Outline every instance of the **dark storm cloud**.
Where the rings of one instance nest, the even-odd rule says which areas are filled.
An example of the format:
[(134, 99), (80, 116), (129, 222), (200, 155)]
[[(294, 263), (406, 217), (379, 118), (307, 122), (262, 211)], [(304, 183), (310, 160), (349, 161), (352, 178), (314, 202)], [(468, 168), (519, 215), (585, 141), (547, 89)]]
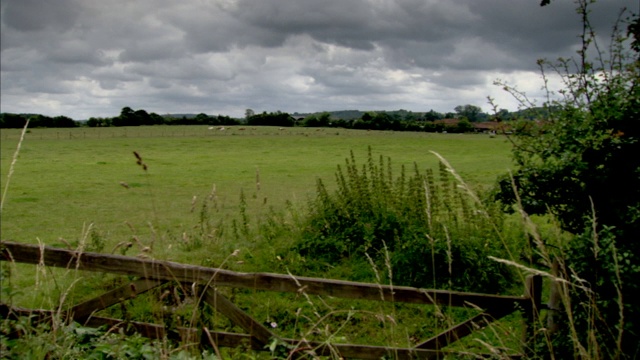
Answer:
[(266, 1), (258, 2), (246, 0), (239, 1), (232, 14), (244, 23), (253, 25), (261, 32), (271, 33), (274, 39), (282, 39), (293, 34), (308, 34), (320, 42), (336, 44), (352, 48), (369, 49), (373, 47), (372, 41), (376, 35), (372, 23), (376, 21), (375, 9), (370, 3), (361, 1), (311, 1), (307, 0), (299, 1)]
[[(301, 1), (293, 0), (272, 2), (266, 1), (257, 2), (246, 0), (239, 2), (233, 14), (247, 24), (259, 27), (262, 33), (271, 34), (272, 39), (280, 39), (293, 34), (307, 34), (317, 41), (357, 49), (371, 50), (376, 46), (383, 48), (398, 60), (428, 68), (436, 66), (447, 66), (464, 69), (475, 68), (479, 69), (530, 68), (538, 57), (555, 56), (560, 52), (571, 52), (571, 46), (576, 44), (580, 28), (580, 19), (575, 15), (574, 4), (567, 1), (560, 1), (542, 9), (537, 1), (472, 0), (460, 1), (426, 1), (422, 0), (390, 1)], [(597, 31), (608, 37), (619, 8), (627, 4), (626, 0), (610, 1), (594, 4), (592, 23)], [(276, 40), (261, 45), (268, 46), (281, 45)]]
[(42, 0), (6, 0), (2, 2), (3, 10), (3, 23), (10, 27), (20, 31), (24, 31), (28, 32), (33, 31), (49, 30), (54, 31), (63, 31), (69, 28), (76, 20), (78, 15), (75, 1), (71, 0), (41, 1)]
[[(457, 105), (467, 103), (484, 105), (486, 96), (497, 91), (490, 83), (498, 77), (521, 83), (525, 88), (537, 89), (536, 59), (573, 55), (577, 49), (580, 23), (571, 1), (556, 1), (542, 9), (537, 0), (260, 0), (171, 1), (167, 0), (56, 0), (1, 0), (2, 111), (51, 113), (61, 111), (78, 118), (117, 114), (123, 105), (159, 112), (228, 112), (239, 117), (247, 107), (263, 110), (303, 111), (349, 108), (365, 109), (374, 105), (425, 111), (436, 106), (439, 111), (450, 111)], [(592, 23), (603, 39), (607, 39), (620, 7), (632, 4), (627, 0), (602, 0), (593, 6)]]

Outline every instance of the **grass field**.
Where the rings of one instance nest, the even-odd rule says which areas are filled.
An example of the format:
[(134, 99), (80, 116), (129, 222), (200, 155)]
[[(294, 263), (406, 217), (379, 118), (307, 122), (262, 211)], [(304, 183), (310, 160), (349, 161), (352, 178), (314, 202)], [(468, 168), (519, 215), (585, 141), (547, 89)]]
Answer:
[[(104, 252), (114, 252), (118, 244), (135, 238), (141, 246), (126, 255), (135, 255), (143, 245), (155, 243), (151, 257), (208, 266), (221, 266), (240, 271), (262, 271), (284, 273), (294, 267), (296, 259), (283, 259), (288, 239), (271, 240), (245, 238), (241, 241), (228, 230), (214, 243), (191, 249), (179, 246), (183, 237), (197, 232), (203, 221), (225, 224), (227, 228), (245, 215), (251, 227), (272, 212), (294, 214), (303, 211), (308, 199), (314, 196), (318, 177), (331, 189), (338, 164), (343, 166), (352, 151), (358, 164), (365, 164), (370, 147), (375, 159), (380, 156), (391, 159), (396, 177), (402, 165), (413, 171), (414, 162), (422, 172), (429, 168), (437, 169), (438, 159), (431, 151), (441, 154), (469, 184), (479, 189), (490, 187), (496, 177), (509, 169), (510, 145), (505, 138), (485, 135), (363, 131), (339, 129), (232, 127), (222, 131), (199, 126), (159, 127), (129, 128), (32, 129), (26, 136), (16, 163), (2, 212), (1, 234), (3, 240), (73, 247), (84, 237), (86, 241), (101, 244)], [(338, 308), (351, 309), (348, 314), (338, 312), (314, 326), (326, 325), (327, 333), (317, 334), (320, 340), (340, 335), (341, 341), (363, 341), (378, 345), (410, 346), (415, 341), (432, 336), (435, 325), (449, 327), (460, 313), (450, 309), (443, 315), (433, 308), (393, 304), (378, 304), (324, 299), (313, 305), (301, 297), (231, 290), (236, 302), (259, 319), (278, 322), (284, 336), (293, 336), (310, 327), (314, 305), (323, 314), (331, 314)], [(72, 303), (95, 296), (117, 283), (115, 277), (51, 269), (41, 273), (33, 266), (13, 265), (11, 284), (21, 292), (13, 298), (19, 306), (53, 308), (62, 294), (73, 286), (74, 290), (67, 300)], [(2, 189), (5, 183), (21, 130), (4, 129), (0, 132)], [(143, 297), (127, 305), (130, 312), (143, 319), (162, 313), (150, 298)], [(516, 319), (502, 324), (502, 332), (514, 334), (517, 343), (520, 320)], [(325, 276), (341, 278), (341, 270), (349, 277), (354, 269), (337, 267)], [(404, 319), (401, 326), (378, 321), (379, 317), (392, 316)], [(213, 190), (215, 199), (205, 213), (200, 209)], [(479, 346), (470, 340), (455, 346), (468, 350)], [(241, 249), (241, 255), (232, 261), (225, 262), (234, 249)], [(366, 262), (349, 266), (367, 268), (373, 280), (373, 271)], [(484, 340), (495, 339), (495, 334), (485, 330)], [(146, 169), (137, 163), (134, 151), (139, 154)]]
[[(488, 188), (498, 174), (504, 173), (509, 167), (509, 145), (503, 137), (491, 138), (487, 135), (472, 135), (361, 131), (340, 129), (272, 128), (228, 128), (224, 131), (198, 126), (117, 128), (34, 129), (27, 134), (14, 170), (2, 215), (2, 239), (33, 243), (38, 238), (47, 244), (58, 243), (59, 237), (71, 241), (81, 236), (83, 227), (91, 224), (115, 243), (132, 234), (133, 229), (143, 234), (149, 230), (149, 222), (158, 230), (179, 234), (192, 225), (197, 216), (191, 211), (194, 195), (197, 201), (209, 195), (214, 187), (218, 200), (217, 218), (226, 219), (237, 214), (241, 190), (246, 196), (249, 214), (257, 215), (270, 207), (282, 210), (286, 200), (301, 206), (314, 193), (316, 179), (320, 178), (331, 187), (336, 169), (353, 151), (357, 160), (364, 164), (369, 146), (375, 156), (390, 157), (398, 175), (401, 164), (412, 169), (414, 161), (421, 170), (437, 166), (437, 159), (430, 151), (439, 152), (471, 184)], [(1, 173), (3, 189), (20, 130), (2, 129)], [(149, 169), (145, 172), (136, 162), (133, 151), (139, 154)]]

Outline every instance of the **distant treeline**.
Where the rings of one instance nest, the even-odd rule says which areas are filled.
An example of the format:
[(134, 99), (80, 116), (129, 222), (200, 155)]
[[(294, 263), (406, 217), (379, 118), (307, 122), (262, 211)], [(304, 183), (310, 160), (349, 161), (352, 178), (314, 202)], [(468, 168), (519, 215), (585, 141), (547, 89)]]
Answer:
[(471, 132), (475, 129), (472, 123), (466, 118), (445, 118), (441, 116), (435, 119), (427, 119), (413, 116), (407, 117), (403, 117), (396, 113), (384, 112), (367, 112), (357, 119), (346, 120), (332, 117), (330, 113), (324, 113), (316, 115), (311, 115), (305, 118), (301, 122), (301, 126), (314, 127), (332, 127), (369, 130), (415, 131), (440, 132)]
[(28, 118), (30, 128), (47, 127), (57, 127), (62, 128), (86, 126), (91, 127), (108, 127), (156, 125), (234, 125), (241, 124), (241, 120), (222, 115), (212, 116), (203, 113), (195, 116), (188, 116), (176, 117), (169, 115), (162, 116), (155, 113), (149, 113), (144, 110), (134, 110), (129, 107), (124, 107), (119, 116), (111, 117), (92, 117), (85, 121), (76, 121), (65, 116), (50, 117), (36, 114), (18, 114), (4, 113), (0, 114), (0, 128), (23, 128)]
[(240, 123), (239, 120), (222, 115), (212, 116), (203, 113), (190, 117), (185, 116), (181, 117), (176, 117), (168, 115), (162, 116), (155, 113), (149, 113), (144, 110), (134, 110), (128, 107), (122, 108), (121, 115), (111, 118), (91, 118), (87, 120), (86, 125), (90, 127), (129, 126), (162, 125), (235, 125)]
[(85, 121), (77, 121), (65, 116), (52, 117), (36, 114), (18, 114), (4, 113), (0, 114), (0, 128), (23, 128), (28, 118), (30, 128), (47, 127), (64, 128), (85, 126), (94, 127), (142, 126), (155, 125), (199, 125), (218, 126), (241, 125), (291, 127), (295, 126), (310, 127), (329, 127), (355, 129), (403, 131), (452, 132), (468, 132), (488, 129), (480, 125), (490, 122), (496, 123), (516, 119), (538, 119), (544, 117), (543, 109), (512, 113), (504, 110), (490, 116), (471, 104), (455, 107), (456, 112), (440, 113), (433, 110), (421, 113), (404, 110), (363, 112), (355, 110), (306, 114), (275, 112), (256, 114), (251, 109), (247, 109), (245, 118), (240, 119), (222, 115), (213, 116), (202, 113), (195, 115), (186, 114), (181, 116), (150, 113), (142, 109), (134, 110), (129, 107), (123, 108), (119, 116), (111, 117), (92, 117)]
[(50, 127), (61, 128), (78, 127), (79, 123), (68, 117), (62, 116), (51, 117), (37, 114), (20, 114), (2, 113), (0, 116), (0, 128), (23, 128), (27, 120), (30, 119), (30, 123), (29, 127)]

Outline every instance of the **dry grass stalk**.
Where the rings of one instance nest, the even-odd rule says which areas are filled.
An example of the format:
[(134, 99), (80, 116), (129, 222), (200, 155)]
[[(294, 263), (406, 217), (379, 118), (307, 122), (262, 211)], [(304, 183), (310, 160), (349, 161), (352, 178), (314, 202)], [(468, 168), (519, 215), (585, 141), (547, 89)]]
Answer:
[[(434, 154), (445, 167), (448, 172), (451, 173), (458, 182), (460, 187), (472, 198), (476, 205), (482, 209), (479, 213), (484, 216), (491, 225), (495, 233), (499, 238), (507, 253), (511, 259), (515, 259), (514, 255), (512, 254), (511, 250), (497, 225), (493, 220), (490, 215), (483, 203), (477, 195), (448, 162), (445, 158), (436, 152), (430, 151), (433, 155)], [(521, 278), (522, 282), (524, 282), (524, 278)]]
[(3, 192), (2, 197), (0, 200), (0, 214), (3, 208), (8, 191), (9, 186), (14, 170), (15, 165), (17, 161), (18, 156), (29, 124), (29, 120), (27, 120), (23, 129), (18, 143), (11, 162), (7, 176), (7, 178)]

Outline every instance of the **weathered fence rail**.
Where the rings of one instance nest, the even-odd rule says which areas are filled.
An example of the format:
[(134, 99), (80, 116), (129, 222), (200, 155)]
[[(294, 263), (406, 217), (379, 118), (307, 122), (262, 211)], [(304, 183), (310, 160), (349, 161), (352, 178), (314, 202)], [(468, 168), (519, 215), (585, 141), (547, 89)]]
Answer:
[[(139, 278), (126, 285), (84, 302), (70, 307), (68, 313), (71, 318), (88, 326), (123, 326), (124, 320), (94, 316), (98, 311), (138, 295), (168, 282), (197, 285), (201, 292), (203, 301), (224, 315), (248, 334), (237, 334), (212, 331), (205, 329), (178, 328), (181, 336), (191, 337), (196, 336), (202, 345), (225, 346), (235, 347), (245, 343), (257, 350), (264, 350), (266, 344), (275, 338), (304, 349), (313, 349), (320, 356), (336, 351), (344, 357), (370, 359), (391, 355), (397, 358), (438, 358), (450, 353), (441, 349), (496, 320), (516, 311), (523, 312), (525, 341), (541, 307), (540, 301), (541, 279), (536, 277), (528, 277), (523, 296), (503, 296), (385, 285), (267, 273), (245, 273), (165, 261), (87, 252), (2, 241), (0, 260), (38, 265), (133, 276)], [(396, 348), (350, 344), (331, 344), (331, 349), (327, 349), (327, 344), (280, 338), (217, 291), (216, 287), (229, 287), (278, 292), (302, 293), (363, 300), (403, 302), (417, 304), (479, 308), (480, 314), (410, 348)], [(150, 338), (162, 338), (168, 334), (163, 325), (134, 322), (127, 322), (127, 326)], [(26, 309), (1, 305), (0, 312), (3, 316), (39, 315), (42, 319), (51, 318), (55, 313), (51, 310)]]

